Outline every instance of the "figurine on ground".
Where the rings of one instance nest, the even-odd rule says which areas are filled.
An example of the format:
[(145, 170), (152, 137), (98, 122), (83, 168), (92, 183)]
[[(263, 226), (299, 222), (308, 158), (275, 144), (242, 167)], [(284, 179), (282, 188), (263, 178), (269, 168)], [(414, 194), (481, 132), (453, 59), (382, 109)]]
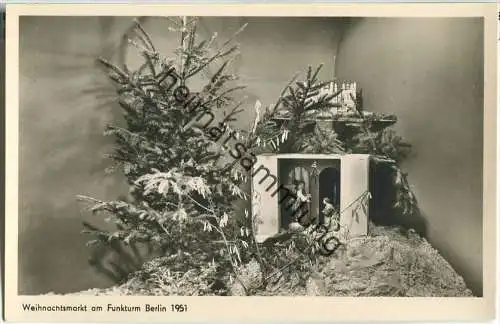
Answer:
[(330, 198), (325, 197), (323, 200), (324, 208), (321, 213), (324, 215), (324, 224), (328, 230), (329, 231), (339, 231), (340, 227), (340, 215), (339, 213), (331, 201)]

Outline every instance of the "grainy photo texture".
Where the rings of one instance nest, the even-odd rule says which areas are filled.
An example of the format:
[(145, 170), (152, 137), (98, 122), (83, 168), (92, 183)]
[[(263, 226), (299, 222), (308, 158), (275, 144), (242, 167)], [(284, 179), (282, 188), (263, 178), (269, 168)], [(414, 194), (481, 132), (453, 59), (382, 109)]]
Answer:
[(483, 292), (482, 257), (484, 20), (480, 17), (432, 18), (320, 17), (121, 17), (21, 16), (19, 22), (20, 154), (18, 294), (22, 295), (251, 296), (442, 297), (481, 297)]

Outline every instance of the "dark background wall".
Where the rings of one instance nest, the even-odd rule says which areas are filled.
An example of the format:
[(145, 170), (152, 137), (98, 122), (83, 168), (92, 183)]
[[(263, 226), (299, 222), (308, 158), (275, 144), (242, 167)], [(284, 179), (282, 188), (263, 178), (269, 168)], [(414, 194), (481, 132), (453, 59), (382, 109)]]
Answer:
[[(248, 18), (203, 18), (200, 31), (204, 36), (217, 31), (220, 37), (219, 44), (247, 21), (249, 27), (238, 37), (242, 54), (235, 62), (235, 70), (247, 86), (247, 111), (237, 126), (244, 127), (251, 119), (254, 101), (258, 98), (265, 105), (271, 104), (296, 71), (302, 71), (309, 65), (325, 63), (322, 78), (331, 78), (333, 73), (333, 57), (339, 48), (336, 66), (338, 77), (357, 81), (364, 88), (367, 110), (394, 112), (401, 118), (397, 129), (414, 144), (417, 156), (406, 165), (428, 222), (431, 241), (453, 264), (477, 292), (482, 284), (481, 232), (482, 102), (482, 21), (467, 19), (375, 19), (362, 20), (294, 18)], [(32, 294), (54, 291), (61, 293), (112, 285), (110, 281), (96, 273), (87, 263), (86, 237), (80, 234), (82, 220), (103, 224), (98, 218), (91, 217), (74, 198), (80, 193), (103, 199), (113, 199), (127, 191), (120, 175), (106, 176), (103, 169), (110, 163), (102, 156), (112, 148), (110, 139), (101, 136), (105, 123), (121, 123), (120, 109), (111, 101), (114, 90), (101, 71), (95, 67), (94, 60), (99, 54), (120, 61), (120, 40), (131, 24), (130, 18), (94, 17), (23, 17), (20, 21), (20, 190), (19, 293)], [(163, 19), (147, 19), (144, 24), (162, 53), (170, 53), (179, 40), (167, 31), (168, 23)], [(131, 50), (125, 54), (125, 61), (133, 66), (139, 63), (138, 54)]]
[[(20, 182), (19, 291), (23, 294), (34, 294), (52, 291), (61, 293), (112, 285), (108, 279), (95, 273), (87, 263), (88, 251), (85, 245), (88, 238), (80, 234), (83, 219), (102, 226), (100, 218), (89, 215), (75, 199), (76, 195), (83, 194), (104, 200), (116, 198), (127, 191), (121, 176), (106, 176), (104, 170), (110, 163), (102, 156), (112, 149), (111, 140), (101, 135), (106, 123), (118, 123), (122, 122), (120, 109), (112, 102), (113, 88), (103, 73), (95, 67), (94, 60), (100, 55), (119, 61), (123, 52), (120, 46), (122, 36), (131, 25), (131, 18), (95, 17), (21, 17), (20, 22)], [(332, 77), (333, 58), (340, 35), (341, 23), (334, 19), (285, 18), (287, 19), (249, 18), (204, 18), (200, 27), (200, 35), (220, 34), (216, 43), (220, 45), (247, 21), (248, 26), (238, 39), (242, 54), (235, 62), (235, 68), (248, 88), (243, 94), (248, 96), (246, 115), (241, 116), (239, 126), (246, 126), (253, 111), (253, 105), (258, 97), (266, 105), (272, 103), (296, 71), (304, 70), (309, 65), (325, 64), (322, 77)], [(149, 19), (143, 22), (161, 52), (169, 55), (178, 43), (177, 35), (168, 31), (168, 22), (164, 19)], [(136, 67), (140, 61), (136, 51), (130, 49), (125, 56), (126, 63)]]
[(364, 101), (368, 110), (395, 113), (399, 118), (396, 130), (414, 145), (415, 156), (405, 166), (427, 222), (429, 240), (457, 270), (476, 294), (482, 294), (482, 218), (483, 112), (483, 20), (478, 18), (422, 18), (388, 19), (361, 19), (353, 22), (340, 43), (337, 61), (337, 77), (357, 80), (364, 91)]

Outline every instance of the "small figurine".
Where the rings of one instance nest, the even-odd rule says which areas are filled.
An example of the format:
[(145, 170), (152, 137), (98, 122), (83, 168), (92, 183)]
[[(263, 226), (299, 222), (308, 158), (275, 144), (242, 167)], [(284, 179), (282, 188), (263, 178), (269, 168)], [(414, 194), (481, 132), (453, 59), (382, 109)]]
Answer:
[(305, 187), (305, 183), (301, 180), (295, 182), (295, 196), (297, 197), (293, 205), (292, 211), (293, 213), (293, 219), (289, 226), (290, 229), (301, 227), (303, 227), (304, 220), (307, 218), (309, 213), (301, 213), (304, 205), (309, 203), (312, 195), (304, 193)]
[(323, 208), (322, 213), (324, 216), (324, 223), (328, 229), (328, 231), (338, 231), (340, 228), (340, 224), (339, 220), (340, 216), (338, 212), (332, 203), (330, 199), (330, 198), (325, 197), (323, 200), (323, 204), (325, 205), (324, 210)]

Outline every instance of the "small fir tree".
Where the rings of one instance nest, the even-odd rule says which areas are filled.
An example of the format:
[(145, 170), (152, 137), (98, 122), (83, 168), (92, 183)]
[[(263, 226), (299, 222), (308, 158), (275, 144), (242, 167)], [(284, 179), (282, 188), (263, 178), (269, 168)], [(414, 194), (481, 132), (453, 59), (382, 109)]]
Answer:
[[(234, 45), (232, 39), (225, 42), (222, 48), (214, 49), (213, 43), (215, 35), (209, 40), (197, 39), (197, 18), (184, 18), (174, 20), (175, 25), (172, 30), (180, 35), (180, 46), (174, 51), (175, 59), (164, 58), (157, 50), (141, 25), (136, 21), (136, 37), (130, 40), (140, 51), (145, 61), (135, 72), (119, 67), (103, 58), (99, 60), (116, 86), (119, 102), (124, 112), (126, 127), (108, 126), (106, 134), (115, 137), (115, 150), (111, 157), (116, 163), (115, 168), (121, 167), (130, 185), (131, 201), (100, 201), (90, 197), (80, 196), (83, 200), (92, 202), (92, 212), (109, 214), (108, 220), (116, 225), (117, 231), (104, 231), (85, 223), (87, 231), (97, 237), (89, 244), (124, 245), (134, 248), (137, 243), (147, 243), (166, 256), (181, 251), (195, 251), (201, 261), (221, 257), (233, 267), (241, 260), (239, 249), (247, 244), (248, 231), (243, 222), (234, 218), (234, 201), (246, 198), (246, 193), (239, 188), (245, 177), (240, 169), (227, 167), (229, 163), (222, 159), (224, 152), (214, 139), (225, 129), (240, 111), (241, 103), (234, 99), (233, 94), (244, 87), (235, 84), (237, 76), (227, 71), (231, 61), (238, 52), (238, 45)], [(192, 121), (207, 122), (198, 118), (204, 109), (212, 111), (222, 110), (227, 111), (223, 120), (205, 129)], [(206, 81), (201, 75), (210, 66), (216, 66), (216, 72)], [(190, 92), (192, 85), (204, 81), (204, 85), (198, 92)]]

